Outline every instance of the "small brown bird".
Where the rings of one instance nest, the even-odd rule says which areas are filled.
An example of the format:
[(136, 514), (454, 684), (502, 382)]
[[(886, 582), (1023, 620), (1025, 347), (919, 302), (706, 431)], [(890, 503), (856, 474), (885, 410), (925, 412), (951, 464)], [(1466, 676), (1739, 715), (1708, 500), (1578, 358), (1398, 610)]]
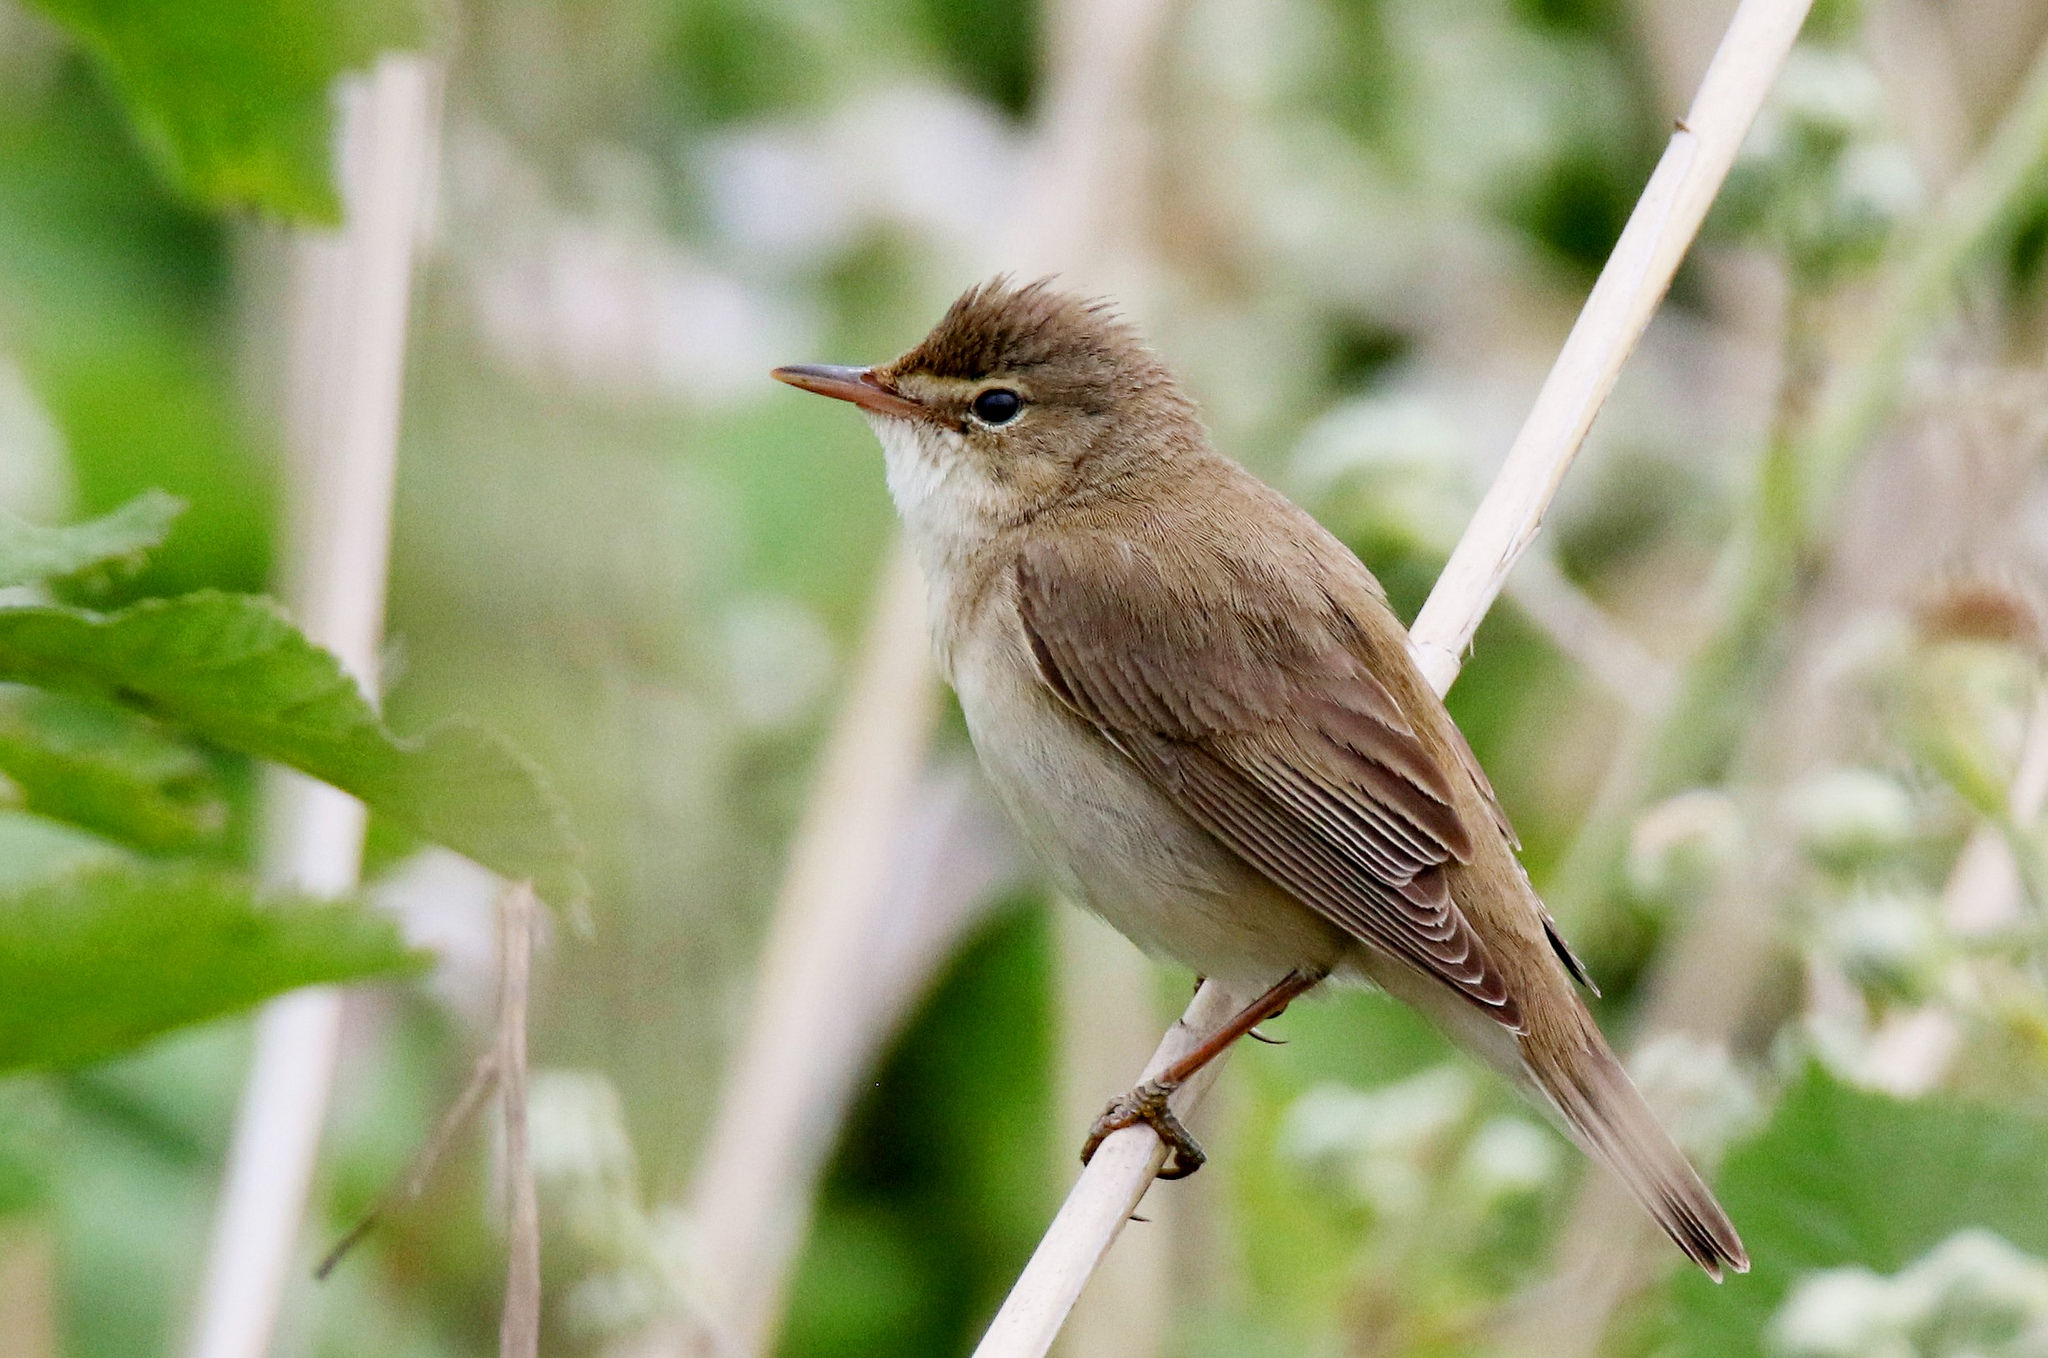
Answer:
[(890, 489), (929, 587), (933, 642), (994, 790), (1061, 885), (1145, 949), (1262, 999), (1164, 1078), (1118, 1099), (1095, 1125), (1084, 1158), (1109, 1130), (1148, 1121), (1175, 1151), (1166, 1178), (1194, 1171), (1203, 1154), (1165, 1104), (1170, 1090), (1246, 1031), (1328, 976), (1366, 980), (1405, 1001), (1544, 1107), (1593, 1158), (1611, 1168), (1683, 1251), (1715, 1278), (1748, 1262), (1734, 1227), (1636, 1091), (1574, 988), (1587, 979), (1519, 865), (1513, 832), (1465, 740), (1410, 658), (1402, 628), (1371, 571), (1309, 515), (1217, 451), (1164, 364), (1103, 303), (1000, 279), (967, 291), (917, 347), (883, 367), (781, 367), (777, 379), (858, 405), (881, 438)]

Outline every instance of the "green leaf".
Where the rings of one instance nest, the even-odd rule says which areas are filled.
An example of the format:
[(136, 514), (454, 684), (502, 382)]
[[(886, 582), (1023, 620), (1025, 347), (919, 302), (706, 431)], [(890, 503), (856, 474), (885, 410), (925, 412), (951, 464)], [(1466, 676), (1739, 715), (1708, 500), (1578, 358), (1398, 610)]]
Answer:
[(219, 207), (253, 206), (290, 218), (334, 222), (340, 213), (330, 170), (334, 107), (331, 86), (343, 71), (366, 67), (380, 50), (418, 45), (419, 9), (411, 0), (201, 0), (31, 0), (74, 33), (98, 58), (121, 93), (144, 142), (172, 182), (197, 200)]
[(76, 1066), (126, 1051), (163, 1032), (243, 1010), (274, 995), (307, 985), (350, 981), (416, 971), (426, 959), (405, 947), (392, 921), (352, 903), (292, 901), (266, 905), (240, 877), (188, 868), (150, 869), (123, 865), (101, 868), (24, 888), (0, 898), (0, 1071)]
[(0, 808), (0, 896), (24, 886), (66, 873), (128, 861), (124, 852), (103, 839), (66, 824), (8, 808)]
[(94, 566), (138, 564), (142, 554), (162, 541), (184, 504), (174, 497), (151, 490), (102, 518), (66, 527), (37, 526), (0, 511), (0, 589), (78, 574)]
[(194, 851), (220, 841), (229, 810), (210, 763), (196, 750), (135, 717), (96, 701), (19, 689), (0, 698), (0, 773), (14, 785), (21, 806), (34, 814), (85, 828), (127, 846), (151, 852)]
[(536, 766), (500, 737), (467, 723), (447, 723), (414, 740), (401, 740), (388, 731), (332, 655), (310, 643), (265, 600), (206, 591), (167, 600), (149, 600), (109, 616), (50, 606), (0, 610), (0, 679), (111, 700), (229, 749), (293, 767), (355, 795), (381, 814), (510, 878), (532, 880), (538, 892), (560, 906), (584, 900), (585, 886), (563, 807)]
[(1984, 1227), (2031, 1254), (2048, 1254), (2048, 1124), (2019, 1113), (1945, 1097), (1906, 1101), (1852, 1089), (1813, 1069), (1788, 1093), (1765, 1132), (1730, 1157), (1719, 1179), (1718, 1193), (1749, 1247), (1754, 1271), (1718, 1287), (1699, 1276), (1680, 1277), (1674, 1285), (1680, 1353), (1719, 1358), (1762, 1354), (1766, 1326), (1802, 1273), (1856, 1263), (1885, 1274), (1894, 1273), (1963, 1227)]

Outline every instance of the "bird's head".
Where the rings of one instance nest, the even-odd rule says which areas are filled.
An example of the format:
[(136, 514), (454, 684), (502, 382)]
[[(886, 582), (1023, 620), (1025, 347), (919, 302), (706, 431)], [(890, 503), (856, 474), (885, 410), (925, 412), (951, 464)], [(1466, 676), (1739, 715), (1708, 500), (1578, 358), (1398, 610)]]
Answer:
[(913, 535), (931, 531), (958, 538), (1025, 522), (1055, 505), (1107, 489), (1204, 445), (1200, 427), (1162, 362), (1105, 303), (1056, 290), (1047, 279), (1019, 286), (999, 278), (966, 291), (919, 344), (894, 361), (874, 367), (793, 366), (775, 369), (774, 377), (802, 389), (848, 401), (866, 412), (884, 447), (891, 492)]

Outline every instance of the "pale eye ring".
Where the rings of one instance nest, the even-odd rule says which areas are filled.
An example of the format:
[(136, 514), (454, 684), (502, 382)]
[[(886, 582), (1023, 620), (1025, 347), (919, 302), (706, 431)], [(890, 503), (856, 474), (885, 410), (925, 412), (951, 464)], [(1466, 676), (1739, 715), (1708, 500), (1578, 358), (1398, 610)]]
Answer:
[(982, 391), (973, 399), (970, 408), (976, 419), (987, 425), (1000, 426), (1014, 420), (1021, 411), (1023, 403), (1021, 396), (1016, 391), (1006, 388), (997, 387)]

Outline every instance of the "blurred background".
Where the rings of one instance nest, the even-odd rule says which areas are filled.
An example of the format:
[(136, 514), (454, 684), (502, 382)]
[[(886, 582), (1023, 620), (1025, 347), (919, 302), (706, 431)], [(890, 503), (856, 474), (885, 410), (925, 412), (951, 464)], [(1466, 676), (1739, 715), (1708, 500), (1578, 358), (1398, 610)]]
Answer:
[[(501, 0), (433, 6), (423, 42), (443, 73), (406, 356), (384, 680), (396, 729), (467, 713), (508, 734), (553, 775), (590, 857), (590, 929), (552, 928), (537, 968), (533, 1092), (550, 1355), (967, 1353), (1070, 1184), (1087, 1119), (1131, 1078), (1192, 984), (1050, 898), (983, 798), (958, 717), (892, 658), (891, 516), (873, 436), (850, 412), (770, 383), (776, 363), (882, 361), (914, 343), (956, 293), (998, 269), (1058, 269), (1116, 297), (1182, 374), (1221, 445), (1309, 507), (1362, 554), (1411, 618), (1507, 445), (1733, 10), (1724, 0)], [(1390, 1002), (1356, 992), (1302, 1002), (1233, 1062), (1200, 1125), (1211, 1167), (1153, 1192), (1062, 1341), (1067, 1355), (2048, 1354), (2048, 994), (2043, 988), (2048, 723), (2037, 596), (2048, 561), (2048, 10), (2033, 0), (1822, 0), (1698, 245), (1449, 700), (1517, 824), (1529, 870), (1603, 990), (1601, 1021), (1720, 1188), (1758, 1266), (1719, 1290), (1692, 1274), (1542, 1120)], [(289, 229), (197, 205), (166, 181), (98, 58), (43, 12), (0, 0), (0, 507), (56, 524), (161, 486), (190, 506), (166, 546), (95, 605), (198, 588), (274, 589), (287, 498)], [(239, 1019), (185, 1031), (112, 1063), (0, 1085), (0, 1355), (93, 1358), (176, 1352), (184, 1342), (250, 1036)], [(399, 1174), (491, 1035), (494, 881), (463, 861), (372, 825), (371, 890), (444, 958), (431, 979), (355, 996), (306, 1245), (308, 1263)], [(406, 1357), (490, 1352), (504, 1267), (493, 1136), (478, 1130), (324, 1285), (295, 1272), (275, 1353)], [(863, 798), (862, 760), (884, 768), (867, 831), (884, 889), (844, 901), (790, 870), (792, 840)], [(790, 1098), (731, 1105), (776, 1010), (764, 973), (843, 1016), (755, 1081)], [(763, 970), (776, 909), (863, 910), (836, 965)], [(225, 858), (250, 853), (259, 782), (228, 761)], [(9, 853), (61, 855), (70, 841), (5, 810)], [(835, 722), (851, 779), (816, 776)], [(276, 43), (314, 7), (280, 6)]]

